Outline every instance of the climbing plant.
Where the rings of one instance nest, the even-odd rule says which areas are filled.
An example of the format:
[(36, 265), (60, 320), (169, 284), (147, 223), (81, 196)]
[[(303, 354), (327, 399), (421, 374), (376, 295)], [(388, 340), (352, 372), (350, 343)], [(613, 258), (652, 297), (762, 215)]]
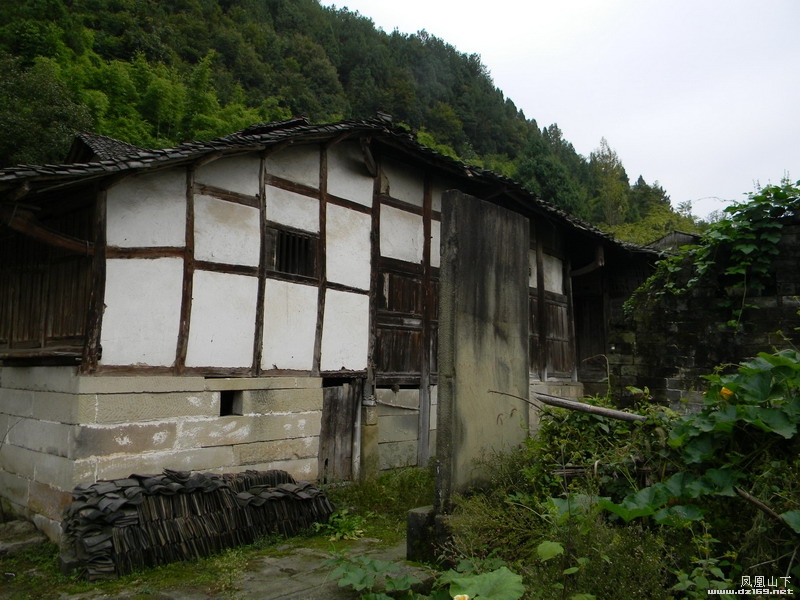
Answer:
[[(742, 363), (735, 373), (707, 375), (709, 386), (702, 411), (675, 419), (669, 426), (667, 443), (674, 453), (666, 464), (660, 481), (631, 493), (618, 503), (606, 498), (600, 499), (600, 505), (626, 522), (636, 519), (649, 519), (661, 525), (691, 529), (696, 523), (713, 542), (727, 545), (728, 557), (748, 560), (754, 564), (738, 564), (736, 568), (741, 569), (763, 561), (780, 566), (782, 572), (800, 577), (796, 558), (800, 544), (800, 490), (796, 482), (800, 466), (798, 425), (800, 421), (800, 351), (789, 349), (772, 354), (761, 353), (753, 360)], [(711, 538), (707, 528), (717, 530), (719, 539)], [(688, 572), (682, 580), (687, 586), (691, 583)], [(721, 563), (713, 567), (721, 573)]]
[(750, 195), (747, 202), (730, 206), (724, 210), (727, 217), (708, 227), (698, 244), (682, 247), (678, 253), (659, 262), (655, 272), (634, 294), (624, 307), (629, 314), (636, 310), (653, 311), (665, 296), (679, 296), (702, 287), (709, 287), (719, 292), (718, 306), (728, 310), (727, 326), (736, 329), (741, 322), (743, 311), (749, 307), (748, 298), (762, 293), (773, 285), (775, 259), (780, 253), (779, 246), (784, 226), (789, 219), (800, 215), (800, 181), (793, 183), (785, 181), (778, 185), (768, 186)]

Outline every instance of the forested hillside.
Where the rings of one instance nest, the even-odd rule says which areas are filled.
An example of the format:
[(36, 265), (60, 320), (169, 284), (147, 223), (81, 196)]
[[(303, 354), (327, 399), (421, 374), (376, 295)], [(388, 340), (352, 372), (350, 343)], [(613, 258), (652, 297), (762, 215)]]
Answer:
[(89, 130), (145, 147), (166, 147), (185, 141), (220, 136), (254, 123), (304, 115), (314, 122), (372, 116), (380, 109), (417, 132), (420, 141), (456, 158), (491, 169), (518, 180), (542, 198), (633, 241), (647, 242), (673, 229), (695, 229), (694, 220), (671, 210), (667, 193), (656, 183), (649, 184), (640, 177), (632, 185), (618, 156), (603, 139), (588, 158), (578, 154), (555, 124), (541, 128), (496, 87), (478, 55), (463, 55), (445, 41), (421, 31), (413, 35), (377, 30), (370, 19), (346, 10), (321, 7), (316, 0), (22, 0), (0, 4), (0, 165), (61, 162), (76, 130)]

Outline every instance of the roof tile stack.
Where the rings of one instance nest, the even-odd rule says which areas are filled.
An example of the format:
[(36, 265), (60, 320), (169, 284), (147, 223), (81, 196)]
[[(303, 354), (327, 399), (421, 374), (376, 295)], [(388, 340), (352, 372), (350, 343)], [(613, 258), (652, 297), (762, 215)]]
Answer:
[(207, 556), (227, 548), (249, 543), (265, 535), (279, 533), (290, 537), (315, 522), (325, 522), (334, 509), (322, 491), (307, 482), (297, 482), (285, 471), (250, 471), (227, 475), (218, 475), (166, 470), (160, 475), (132, 475), (128, 478), (80, 485), (73, 491), (73, 501), (65, 513), (61, 560), (66, 570), (78, 571), (91, 580), (111, 578), (143, 568)]

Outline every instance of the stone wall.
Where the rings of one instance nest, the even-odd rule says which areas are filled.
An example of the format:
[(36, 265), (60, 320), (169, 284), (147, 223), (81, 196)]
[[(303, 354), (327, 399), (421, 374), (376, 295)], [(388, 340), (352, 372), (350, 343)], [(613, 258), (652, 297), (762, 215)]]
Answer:
[[(379, 469), (384, 470), (409, 466), (427, 466), (418, 464), (420, 420), (420, 394), (418, 389), (380, 389), (376, 389), (377, 414), (379, 433), (378, 441)], [(431, 416), (429, 425), (430, 433), (429, 455), (435, 455), (436, 432), (437, 386), (431, 386)]]
[[(655, 398), (680, 409), (699, 400), (704, 388), (703, 375), (710, 374), (720, 365), (737, 364), (755, 356), (760, 352), (768, 352), (798, 344), (800, 325), (800, 225), (790, 224), (784, 226), (779, 255), (774, 262), (774, 281), (758, 296), (750, 289), (746, 296), (742, 287), (726, 287), (721, 277), (710, 284), (692, 288), (690, 292), (677, 296), (665, 294), (657, 305), (650, 305), (648, 310), (639, 308), (627, 317), (623, 314), (621, 302), (612, 307), (609, 363), (616, 398), (625, 397), (627, 386), (647, 387)], [(727, 323), (733, 318), (731, 306), (739, 306), (747, 304), (737, 329)]]
[(291, 377), (226, 379), (157, 376), (115, 377), (78, 376), (75, 369), (60, 367), (2, 368), (0, 377), (0, 491), (18, 512), (31, 520), (52, 539), (59, 538), (61, 517), (76, 484), (143, 474), (160, 473), (164, 468), (218, 473), (254, 469), (259, 470), (282, 469), (301, 480), (316, 480), (323, 393), (320, 378)]

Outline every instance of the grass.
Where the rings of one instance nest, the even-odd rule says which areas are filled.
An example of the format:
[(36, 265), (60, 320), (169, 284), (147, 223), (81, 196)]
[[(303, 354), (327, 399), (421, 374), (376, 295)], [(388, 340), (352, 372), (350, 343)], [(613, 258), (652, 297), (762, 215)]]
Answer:
[(331, 522), (330, 526), (308, 531), (289, 539), (279, 536), (268, 537), (246, 546), (229, 549), (211, 557), (156, 567), (107, 581), (89, 582), (77, 577), (64, 575), (59, 571), (57, 546), (51, 543), (31, 546), (12, 556), (0, 556), (0, 598), (11, 600), (54, 600), (65, 596), (90, 593), (116, 598), (124, 593), (127, 598), (138, 599), (151, 598), (160, 592), (178, 589), (226, 597), (236, 591), (238, 583), (250, 563), (264, 557), (286, 555), (298, 548), (314, 548), (327, 551), (345, 552), (353, 542), (344, 535), (358, 529), (358, 536), (379, 540), (378, 544), (393, 545), (404, 538), (407, 511), (415, 507), (433, 503), (433, 476), (430, 470), (410, 468), (382, 474), (368, 481), (332, 486), (326, 489), (326, 493), (343, 518)]

